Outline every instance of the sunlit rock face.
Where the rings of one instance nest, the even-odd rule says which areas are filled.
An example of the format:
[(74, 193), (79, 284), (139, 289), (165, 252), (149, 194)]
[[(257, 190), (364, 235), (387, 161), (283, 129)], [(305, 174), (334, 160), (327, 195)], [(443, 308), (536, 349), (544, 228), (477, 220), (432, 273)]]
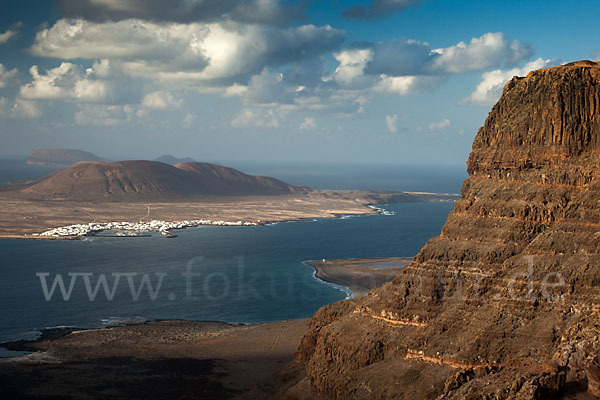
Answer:
[(600, 396), (600, 202), (600, 63), (584, 61), (532, 72), (526, 78), (513, 77), (477, 134), (468, 163), (469, 178), (464, 182), (461, 196), (438, 237), (432, 238), (394, 281), (370, 293), (366, 298), (333, 304), (317, 311), (298, 351), (295, 361), (301, 371), (298, 383), (287, 389), (283, 397), (300, 397), (307, 387), (318, 396), (350, 398), (441, 399), (485, 398), (490, 399), (534, 399), (562, 393), (577, 392)]

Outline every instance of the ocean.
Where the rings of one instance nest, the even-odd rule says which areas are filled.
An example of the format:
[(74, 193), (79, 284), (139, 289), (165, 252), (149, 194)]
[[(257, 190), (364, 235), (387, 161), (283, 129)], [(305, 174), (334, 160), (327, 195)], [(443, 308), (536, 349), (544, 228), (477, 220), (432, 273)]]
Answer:
[[(453, 202), (389, 204), (383, 207), (394, 215), (369, 215), (245, 227), (227, 227), (207, 226), (177, 231), (178, 238), (167, 239), (158, 234), (141, 238), (88, 237), (75, 241), (59, 241), (0, 239), (0, 341), (35, 338), (43, 328), (62, 326), (87, 328), (154, 319), (218, 320), (233, 323), (255, 323), (311, 316), (319, 307), (351, 296), (347, 288), (324, 282), (314, 277), (314, 270), (303, 262), (307, 260), (373, 257), (414, 256), (428, 239), (438, 234), (453, 204)], [(458, 192), (462, 176), (453, 177), (454, 187), (445, 174), (437, 185), (431, 182), (415, 187), (411, 191)], [(363, 182), (352, 182), (358, 185), (373, 185), (379, 178), (375, 175)]]

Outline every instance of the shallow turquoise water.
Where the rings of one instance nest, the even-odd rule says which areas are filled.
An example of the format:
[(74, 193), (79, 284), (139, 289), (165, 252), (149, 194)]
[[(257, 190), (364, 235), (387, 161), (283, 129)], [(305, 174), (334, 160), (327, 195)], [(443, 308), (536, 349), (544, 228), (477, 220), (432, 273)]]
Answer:
[[(38, 329), (57, 326), (95, 327), (130, 319), (146, 318), (204, 320), (253, 323), (311, 316), (320, 306), (346, 298), (347, 289), (325, 283), (315, 278), (313, 269), (302, 262), (306, 260), (363, 257), (414, 256), (429, 238), (438, 234), (454, 203), (387, 204), (386, 209), (396, 213), (392, 216), (377, 215), (287, 223), (255, 227), (201, 227), (177, 231), (178, 238), (166, 239), (159, 235), (147, 238), (88, 238), (77, 241), (57, 241), (0, 239), (0, 342), (34, 336)], [(42, 284), (44, 278), (49, 292), (57, 274), (62, 275), (67, 293), (72, 280), (72, 291), (66, 301), (57, 285), (50, 300), (46, 300)], [(109, 295), (120, 273), (112, 299), (108, 299), (102, 286), (91, 301), (85, 278), (92, 293), (101, 274), (105, 275)], [(151, 284), (155, 297), (144, 286), (135, 300), (145, 274)], [(183, 276), (186, 271), (195, 275)], [(159, 279), (163, 282), (157, 291)]]

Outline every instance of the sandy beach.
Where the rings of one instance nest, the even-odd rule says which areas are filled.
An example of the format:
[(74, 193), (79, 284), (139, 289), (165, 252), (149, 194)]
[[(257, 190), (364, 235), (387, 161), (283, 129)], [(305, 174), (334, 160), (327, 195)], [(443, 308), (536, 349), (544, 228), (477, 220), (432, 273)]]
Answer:
[(369, 259), (329, 260), (314, 260), (305, 262), (316, 270), (315, 276), (325, 281), (345, 286), (352, 290), (355, 298), (364, 297), (372, 288), (380, 286), (386, 282), (390, 281), (413, 259), (409, 258), (394, 257), (392, 258)]

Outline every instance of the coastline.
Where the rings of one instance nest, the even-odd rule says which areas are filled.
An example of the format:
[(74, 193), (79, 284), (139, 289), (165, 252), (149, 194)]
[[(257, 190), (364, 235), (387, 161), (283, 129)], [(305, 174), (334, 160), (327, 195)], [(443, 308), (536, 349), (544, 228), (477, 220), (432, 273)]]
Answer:
[[(299, 319), (253, 324), (232, 324), (215, 321), (159, 320), (135, 321), (115, 324), (100, 328), (83, 329), (75, 327), (58, 327), (42, 330), (39, 338), (0, 343), (7, 351), (31, 353), (0, 359), (0, 381), (7, 382), (4, 386), (5, 392), (16, 397), (69, 392), (75, 396), (88, 393), (89, 387), (112, 387), (111, 395), (131, 397), (130, 387), (139, 387), (139, 382), (151, 379), (153, 384), (152, 398), (170, 398), (193, 394), (213, 398), (251, 398), (260, 388), (273, 384), (285, 366), (292, 362), (311, 319)], [(393, 279), (412, 258), (391, 257), (384, 258), (309, 261), (303, 262), (313, 268), (315, 278), (345, 288), (356, 297), (362, 297), (371, 289)], [(47, 381), (52, 379), (53, 387), (48, 389)], [(15, 376), (25, 378), (14, 380), (8, 379)], [(104, 397), (103, 391), (94, 394)], [(204, 389), (197, 393), (199, 385)]]
[[(313, 260), (305, 261), (304, 263), (314, 268), (314, 277), (328, 283), (345, 287), (351, 292), (354, 298), (364, 297), (370, 290), (394, 279), (405, 266), (409, 264), (412, 258), (402, 257), (391, 257), (387, 258), (348, 259), (336, 260)], [(384, 263), (388, 263), (384, 268), (380, 267)]]
[[(300, 319), (249, 325), (234, 325), (221, 322), (206, 321), (159, 320), (95, 329), (57, 329), (46, 333), (36, 341), (2, 343), (13, 350), (36, 351), (20, 357), (0, 358), (0, 379), (3, 383), (3, 392), (14, 397), (59, 395), (67, 390), (76, 398), (89, 393), (90, 387), (94, 388), (94, 397), (138, 397), (142, 394), (130, 390), (140, 390), (139, 382), (152, 381), (151, 398), (178, 398), (188, 396), (216, 398), (229, 398), (243, 394), (257, 385), (268, 383), (279, 370), (292, 360), (310, 319)], [(50, 388), (47, 383), (49, 379), (54, 383)], [(104, 388), (110, 388), (110, 393), (103, 392)]]
[[(421, 194), (398, 192), (312, 190), (301, 195), (250, 196), (242, 197), (209, 197), (195, 200), (168, 202), (118, 202), (102, 201), (85, 203), (65, 200), (41, 200), (19, 198), (6, 192), (0, 192), (0, 206), (4, 211), (0, 216), (0, 238), (25, 239), (71, 239), (83, 236), (95, 227), (112, 224), (126, 226), (149, 225), (152, 220), (159, 222), (171, 229), (178, 229), (187, 223), (191, 226), (208, 225), (216, 221), (215, 225), (263, 225), (282, 222), (301, 221), (323, 218), (343, 218), (349, 215), (387, 214), (379, 205), (389, 203), (402, 203), (455, 201), (460, 195), (434, 194)], [(64, 235), (40, 235), (44, 232), (64, 230)]]

